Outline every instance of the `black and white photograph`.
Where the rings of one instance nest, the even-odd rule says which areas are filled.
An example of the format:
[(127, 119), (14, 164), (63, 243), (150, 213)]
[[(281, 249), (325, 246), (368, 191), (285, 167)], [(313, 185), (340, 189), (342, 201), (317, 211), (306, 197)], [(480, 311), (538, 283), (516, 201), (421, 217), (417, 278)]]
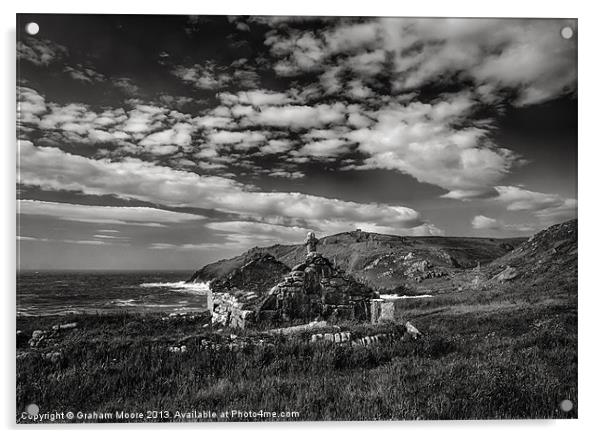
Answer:
[(16, 413), (17, 426), (32, 424), (577, 419), (579, 410), (577, 340), (578, 180), (577, 18), (496, 18), (357, 16), (39, 14), (16, 15)]

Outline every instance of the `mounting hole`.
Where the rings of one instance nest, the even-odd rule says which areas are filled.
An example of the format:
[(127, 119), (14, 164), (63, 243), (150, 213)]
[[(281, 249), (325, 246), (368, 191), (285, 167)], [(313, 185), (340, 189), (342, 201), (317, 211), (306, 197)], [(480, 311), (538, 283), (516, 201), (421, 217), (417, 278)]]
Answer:
[(572, 38), (574, 33), (572, 28), (568, 26), (561, 28), (561, 34), (562, 38), (567, 39), (567, 40)]
[(38, 405), (36, 404), (30, 404), (26, 406), (26, 410), (27, 414), (34, 416), (38, 415), (40, 410)]
[(566, 399), (560, 402), (560, 409), (564, 412), (569, 412), (573, 409), (573, 405), (572, 401)]
[(40, 30), (39, 25), (35, 22), (31, 22), (27, 24), (26, 24), (25, 28), (26, 32), (30, 35), (34, 35), (38, 34), (39, 30)]

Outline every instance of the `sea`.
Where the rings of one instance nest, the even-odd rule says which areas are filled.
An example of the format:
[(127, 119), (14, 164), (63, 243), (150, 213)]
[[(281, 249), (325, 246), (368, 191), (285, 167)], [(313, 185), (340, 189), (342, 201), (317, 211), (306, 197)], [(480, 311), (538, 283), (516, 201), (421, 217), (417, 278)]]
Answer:
[(208, 283), (185, 283), (192, 273), (188, 271), (145, 271), (141, 272), (125, 271), (24, 271), (17, 273), (17, 316), (24, 316), (109, 313), (131, 312), (138, 313), (195, 313), (207, 310), (209, 288)]

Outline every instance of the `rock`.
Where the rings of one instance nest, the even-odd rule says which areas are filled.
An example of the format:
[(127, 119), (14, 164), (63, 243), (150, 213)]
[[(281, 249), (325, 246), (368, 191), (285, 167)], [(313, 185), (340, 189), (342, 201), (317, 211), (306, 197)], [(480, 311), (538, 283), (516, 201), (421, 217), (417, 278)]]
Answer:
[(408, 321), (407, 323), (406, 321), (405, 327), (408, 334), (409, 334), (415, 339), (423, 334), (417, 329)]
[(29, 342), (30, 347), (35, 348), (43, 347), (47, 342), (49, 338), (49, 336), (48, 332), (41, 330), (34, 330), (34, 331), (31, 338)]
[(179, 354), (182, 354), (187, 352), (187, 348), (184, 344), (183, 346), (172, 346), (168, 347), (168, 351)]
[(53, 352), (45, 353), (43, 356), (44, 359), (56, 364), (57, 363), (61, 361), (63, 357), (63, 356), (62, 352), (57, 351)]
[(71, 322), (73, 323), (68, 323), (59, 325), (55, 325), (52, 327), (54, 331), (55, 330), (64, 330), (73, 329), (77, 327), (79, 325), (75, 322)]
[(518, 272), (515, 268), (508, 266), (507, 268), (495, 276), (494, 275), (493, 280), (501, 283), (506, 281), (510, 281), (518, 276)]
[[(369, 312), (368, 301), (372, 296), (371, 289), (357, 282), (336, 269), (328, 259), (317, 253), (313, 252), (307, 255), (305, 262), (298, 265), (281, 280), (270, 292), (271, 299), (265, 299), (259, 307), (260, 314), (267, 310), (273, 310), (280, 314), (276, 317), (283, 320), (308, 319), (319, 317), (326, 318), (331, 317), (341, 319), (367, 319)], [(367, 304), (363, 306), (358, 306), (359, 311), (355, 311), (356, 304), (363, 301)], [(354, 302), (351, 302), (351, 292), (354, 296)], [(263, 314), (258, 319), (264, 320)]]
[(307, 265), (304, 263), (300, 263), (302, 264), (295, 265), (292, 269), (292, 271), (304, 271), (306, 269)]

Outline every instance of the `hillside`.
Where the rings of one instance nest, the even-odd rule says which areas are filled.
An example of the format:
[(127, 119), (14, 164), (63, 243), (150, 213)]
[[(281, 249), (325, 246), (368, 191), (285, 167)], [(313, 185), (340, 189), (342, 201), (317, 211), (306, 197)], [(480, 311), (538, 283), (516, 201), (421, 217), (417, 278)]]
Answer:
[[(406, 286), (410, 288), (419, 283), (435, 282), (448, 276), (450, 272), (473, 267), (479, 264), (486, 264), (509, 252), (527, 239), (521, 238), (503, 239), (447, 237), (414, 237), (385, 235), (357, 230), (325, 237), (319, 240), (318, 251), (333, 262), (337, 267), (358, 280), (380, 290), (388, 290)], [(208, 264), (195, 273), (189, 281), (209, 281), (224, 277), (256, 258), (258, 254), (269, 254), (279, 261), (290, 267), (304, 261), (306, 250), (303, 244), (298, 245), (275, 245), (264, 248), (254, 248), (237, 257)]]
[(507, 281), (515, 279), (528, 280), (538, 284), (549, 282), (557, 284), (577, 285), (577, 263), (578, 255), (577, 250), (578, 224), (576, 219), (552, 226), (534, 235), (528, 240), (503, 256), (493, 261), (487, 268), (494, 281)]
[(244, 263), (236, 267), (232, 264), (226, 264), (229, 270), (224, 270), (218, 275), (213, 278), (209, 278), (211, 274), (201, 273), (192, 277), (191, 281), (211, 281), (211, 289), (216, 292), (223, 292), (242, 291), (263, 293), (279, 282), (283, 275), (289, 272), (290, 268), (279, 261), (271, 255), (267, 253), (255, 253), (247, 258)]

